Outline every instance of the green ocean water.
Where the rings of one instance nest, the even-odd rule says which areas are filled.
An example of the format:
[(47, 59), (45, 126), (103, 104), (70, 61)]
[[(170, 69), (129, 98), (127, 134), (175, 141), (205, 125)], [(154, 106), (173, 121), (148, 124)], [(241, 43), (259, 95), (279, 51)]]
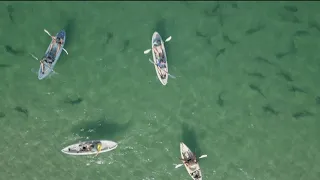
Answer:
[[(2, 2), (0, 6), (0, 34), (1, 40), (0, 63), (0, 137), (0, 180), (23, 180), (117, 180), (178, 180), (191, 179), (183, 166), (176, 170), (173, 164), (179, 164), (179, 143), (183, 142), (199, 155), (205, 154), (209, 156), (199, 161), (204, 180), (320, 180), (320, 135), (319, 110), (320, 106), (319, 77), (320, 3), (314, 2), (122, 2)], [(43, 29), (55, 34), (62, 29), (66, 29), (67, 37), (65, 48), (70, 55), (62, 54), (55, 68), (56, 74), (47, 79), (39, 81), (36, 72), (40, 65), (28, 53), (42, 58), (51, 40)], [(163, 87), (157, 78), (153, 65), (148, 62), (149, 55), (144, 55), (143, 51), (150, 48), (153, 31), (159, 32), (164, 40), (171, 35), (173, 39), (166, 44), (169, 67), (169, 72), (178, 78), (171, 80)], [(75, 157), (62, 154), (60, 149), (86, 139), (105, 139), (119, 142), (118, 149), (96, 156)]]

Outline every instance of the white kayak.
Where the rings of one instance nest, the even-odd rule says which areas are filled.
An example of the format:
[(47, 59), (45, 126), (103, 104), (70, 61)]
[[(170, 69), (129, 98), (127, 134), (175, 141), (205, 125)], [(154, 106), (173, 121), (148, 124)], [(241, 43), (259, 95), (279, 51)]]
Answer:
[(38, 73), (38, 79), (41, 80), (45, 78), (52, 72), (54, 67), (57, 62), (58, 61), (63, 49), (65, 43), (66, 37), (66, 32), (63, 30), (61, 30), (61, 31), (57, 33), (56, 38), (59, 39), (63, 39), (63, 42), (58, 51), (58, 43), (53, 44), (52, 48), (50, 51), (50, 47), (53, 42), (52, 40), (50, 44), (46, 51), (44, 58), (48, 59), (48, 58), (53, 60), (52, 64), (45, 61), (44, 62), (44, 71), (42, 72), (41, 64)]
[[(183, 159), (182, 161), (185, 167), (188, 172), (188, 173), (192, 178), (194, 180), (202, 180), (202, 175), (201, 170), (199, 164), (196, 160), (196, 158), (195, 156), (189, 148), (182, 142), (181, 141), (180, 146), (181, 159)], [(189, 160), (191, 161), (186, 161)]]
[(118, 144), (116, 142), (105, 140), (95, 140), (91, 141), (88, 141), (82, 142), (68, 146), (60, 151), (64, 152), (63, 153), (71, 155), (92, 155), (97, 154), (99, 144), (101, 145), (101, 149), (99, 153), (102, 153), (110, 151), (117, 148)]
[[(159, 33), (158, 32), (154, 32), (152, 38), (152, 43), (151, 41), (152, 49), (153, 60), (155, 68), (155, 69), (157, 73), (157, 76), (160, 81), (163, 85), (166, 85), (168, 81), (168, 66), (166, 53), (164, 43)], [(160, 58), (155, 55), (159, 53), (160, 51)], [(160, 67), (156, 64), (160, 63)], [(162, 50), (162, 54), (161, 52)]]

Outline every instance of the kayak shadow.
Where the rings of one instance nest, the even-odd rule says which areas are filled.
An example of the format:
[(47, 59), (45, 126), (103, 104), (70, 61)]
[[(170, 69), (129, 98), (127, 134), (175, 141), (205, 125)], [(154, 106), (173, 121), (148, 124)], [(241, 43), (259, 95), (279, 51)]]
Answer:
[[(156, 23), (154, 31), (158, 32), (162, 38), (163, 42), (164, 41), (171, 35), (168, 35), (166, 27), (166, 23), (167, 24), (165, 19), (161, 18), (162, 19), (159, 19)], [(169, 53), (170, 55), (170, 49), (168, 43), (165, 43), (165, 46), (167, 57)]]
[[(75, 19), (70, 19), (68, 20), (67, 20), (66, 24), (63, 28), (64, 31), (65, 29), (66, 35), (66, 41), (64, 47), (68, 52), (68, 48), (70, 44), (72, 44), (75, 34), (74, 32), (75, 28)], [(65, 59), (58, 64), (64, 64), (68, 58), (63, 58)], [(69, 55), (68, 56), (72, 55), (72, 53)], [(65, 54), (64, 51), (63, 53)]]
[(71, 41), (72, 44), (74, 38), (75, 24), (75, 19), (73, 18), (74, 19), (69, 19), (64, 27), (64, 29), (66, 33), (67, 37), (65, 45), (66, 47), (67, 48)]
[(197, 157), (201, 156), (202, 154), (202, 152), (200, 147), (198, 143), (198, 139), (196, 133), (195, 134), (195, 129), (185, 123), (183, 123), (182, 128), (182, 142), (189, 147), (190, 150), (194, 153), (196, 153)]
[(79, 135), (80, 137), (87, 138), (91, 140), (112, 140), (116, 139), (117, 136), (128, 129), (128, 127), (132, 124), (129, 122), (124, 124), (120, 124), (112, 122), (104, 118), (99, 119), (101, 120), (95, 121), (83, 122), (79, 124), (72, 128), (72, 132), (75, 134)]

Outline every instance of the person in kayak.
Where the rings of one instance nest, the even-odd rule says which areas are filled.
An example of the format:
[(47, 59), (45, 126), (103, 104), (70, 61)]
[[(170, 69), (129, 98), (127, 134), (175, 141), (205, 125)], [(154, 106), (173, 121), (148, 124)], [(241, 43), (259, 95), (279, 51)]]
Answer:
[(158, 68), (160, 72), (160, 77), (163, 79), (167, 78), (166, 77), (166, 72), (161, 69), (166, 68), (166, 60), (165, 62), (164, 58), (161, 58), (161, 57), (155, 61), (157, 62), (156, 65)]
[(54, 37), (56, 36), (51, 36), (52, 38), (52, 43), (50, 45), (49, 51), (50, 53), (53, 47), (53, 44), (54, 46), (57, 42), (58, 46), (56, 52), (55, 56), (56, 54), (57, 56), (57, 52), (58, 53), (60, 49), (62, 44), (63, 44), (63, 39), (59, 38)]
[(62, 38), (57, 38), (58, 47), (56, 52), (56, 56), (59, 51), (63, 43), (64, 43)]
[(44, 60), (51, 65), (54, 61), (54, 58), (52, 54), (50, 53), (46, 59)]
[(41, 73), (44, 74), (45, 70), (45, 65), (46, 67), (45, 62), (49, 64), (50, 67), (51, 65), (54, 61), (53, 57), (49, 55), (48, 57), (43, 57), (42, 61), (41, 59), (40, 61)]
[(159, 57), (161, 58), (157, 59), (157, 61), (156, 65), (161, 68), (166, 68), (166, 60), (165, 62), (164, 58)]
[(81, 146), (83, 147), (79, 150), (82, 151), (87, 152), (92, 150), (93, 145), (91, 144), (85, 144)]
[(192, 172), (191, 174), (193, 177), (193, 178), (197, 179), (201, 178), (200, 173), (199, 175), (199, 171), (194, 171), (196, 172)]
[(100, 141), (97, 145), (97, 154), (94, 156), (97, 156), (100, 152), (102, 149), (102, 145)]
[(46, 60), (45, 56), (42, 60), (40, 60), (41, 73), (44, 74), (45, 70), (45, 64), (44, 63)]
[(157, 60), (158, 59), (163, 58), (163, 53), (162, 49), (161, 42), (162, 41), (158, 40), (154, 42), (153, 46), (153, 50), (155, 54)]
[(188, 153), (186, 153), (185, 157), (184, 155), (185, 158), (180, 160), (184, 161), (182, 162), (188, 166), (193, 163), (197, 163), (196, 156), (192, 154), (191, 155)]
[[(166, 78), (166, 74), (165, 73), (161, 73), (160, 75), (161, 79), (165, 79)], [(160, 71), (161, 71), (161, 70), (160, 69)]]
[(157, 63), (157, 68), (159, 72), (161, 79), (165, 79), (166, 77), (166, 73), (163, 69), (162, 71), (162, 67), (161, 69), (160, 67)]

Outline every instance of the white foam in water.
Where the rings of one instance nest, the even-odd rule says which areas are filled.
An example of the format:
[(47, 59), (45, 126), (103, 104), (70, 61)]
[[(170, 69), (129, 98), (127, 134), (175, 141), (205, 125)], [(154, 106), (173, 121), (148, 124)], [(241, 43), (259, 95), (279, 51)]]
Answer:
[(156, 113), (148, 112), (144, 112), (144, 113), (149, 121), (148, 126), (152, 126), (154, 123), (158, 123), (158, 121)]
[(243, 172), (243, 173), (246, 177), (246, 178), (251, 180), (255, 180), (255, 177), (251, 177), (248, 173), (241, 168), (238, 169), (242, 172)]
[(101, 159), (94, 159), (97, 157), (94, 156), (89, 160), (90, 161), (85, 164), (88, 166), (92, 164), (102, 165), (105, 164), (105, 161)]
[(90, 129), (86, 132), (90, 132), (88, 133), (94, 132), (94, 129)]
[(216, 171), (214, 170), (212, 172), (214, 176), (216, 173)]
[(97, 164), (101, 165), (104, 164), (104, 161), (100, 160), (96, 161), (96, 165)]
[(143, 180), (155, 180), (155, 178), (151, 177), (147, 177), (145, 178), (141, 179)]

